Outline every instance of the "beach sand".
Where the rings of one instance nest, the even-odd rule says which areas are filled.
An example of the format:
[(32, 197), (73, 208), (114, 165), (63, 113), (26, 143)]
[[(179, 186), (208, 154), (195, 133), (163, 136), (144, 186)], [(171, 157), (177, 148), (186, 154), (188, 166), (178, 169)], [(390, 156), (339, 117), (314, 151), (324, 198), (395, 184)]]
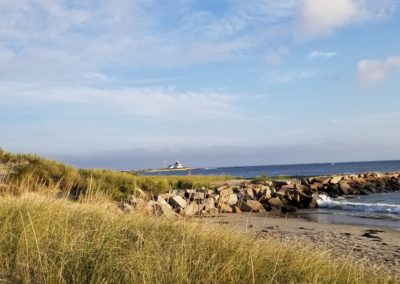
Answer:
[(272, 238), (288, 243), (294, 247), (307, 245), (311, 249), (324, 251), (328, 250), (331, 255), (338, 259), (346, 259), (350, 258), (369, 269), (376, 269), (389, 272), (400, 277), (400, 231), (383, 228), (349, 225), (319, 223), (298, 218), (291, 218), (275, 216), (261, 216), (257, 214), (245, 213), (239, 214), (221, 214), (208, 218), (202, 218), (197, 220), (201, 222), (217, 224), (224, 226), (254, 234), (258, 237), (265, 239)]

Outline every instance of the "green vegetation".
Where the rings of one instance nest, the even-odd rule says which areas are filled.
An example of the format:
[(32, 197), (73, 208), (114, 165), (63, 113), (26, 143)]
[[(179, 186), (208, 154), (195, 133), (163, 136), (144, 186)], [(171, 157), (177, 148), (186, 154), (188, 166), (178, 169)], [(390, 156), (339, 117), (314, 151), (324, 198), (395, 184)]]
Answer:
[(339, 263), (331, 259), (327, 252), (316, 252), (306, 247), (300, 248), (270, 240), (259, 240), (250, 235), (211, 225), (201, 225), (185, 222), (178, 219), (158, 219), (140, 214), (125, 214), (99, 203), (86, 203), (57, 200), (42, 195), (29, 193), (19, 197), (3, 195), (0, 199), (0, 282), (9, 283), (389, 283), (389, 277), (365, 272), (349, 261)]
[(266, 182), (280, 179), (285, 180), (293, 178), (297, 178), (299, 177), (283, 176), (274, 176), (272, 177), (265, 174), (261, 174), (263, 175), (257, 176), (251, 179), (251, 183), (256, 184), (261, 184)]
[(99, 169), (80, 169), (34, 155), (6, 153), (1, 152), (0, 163), (8, 163), (13, 170), (10, 174), (10, 178), (16, 181), (29, 180), (35, 183), (40, 183), (50, 187), (56, 185), (62, 190), (69, 193), (77, 198), (83, 193), (87, 191), (99, 191), (111, 196), (116, 200), (124, 199), (131, 195), (137, 194), (137, 188), (155, 194), (166, 192), (171, 189), (187, 188), (191, 188), (203, 186), (210, 187), (213, 182), (224, 181), (231, 179), (231, 177), (223, 176), (140, 176), (133, 173)]
[(271, 180), (272, 179), (267, 176), (267, 175), (264, 174), (253, 178), (251, 181), (251, 183), (256, 184), (260, 184)]

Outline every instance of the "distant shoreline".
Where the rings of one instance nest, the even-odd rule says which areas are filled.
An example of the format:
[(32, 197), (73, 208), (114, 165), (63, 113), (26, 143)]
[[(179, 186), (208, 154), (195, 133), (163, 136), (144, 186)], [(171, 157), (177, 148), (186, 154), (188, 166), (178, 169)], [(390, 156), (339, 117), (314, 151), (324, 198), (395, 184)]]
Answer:
[(201, 168), (197, 168), (183, 167), (185, 168), (174, 169), (170, 169), (166, 168), (162, 169), (151, 169), (136, 171), (139, 173), (146, 173), (163, 172), (175, 172), (188, 171), (200, 169)]

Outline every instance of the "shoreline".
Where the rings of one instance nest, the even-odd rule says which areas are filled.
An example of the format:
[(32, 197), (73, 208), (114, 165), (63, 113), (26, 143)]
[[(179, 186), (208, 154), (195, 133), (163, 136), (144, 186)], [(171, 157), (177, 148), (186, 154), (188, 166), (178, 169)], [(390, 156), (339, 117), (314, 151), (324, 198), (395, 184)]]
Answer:
[(188, 171), (197, 170), (201, 168), (189, 167), (191, 168), (186, 168), (168, 169), (169, 168), (161, 169), (151, 169), (135, 171), (134, 172), (142, 174), (149, 173), (156, 173), (169, 172), (167, 173), (174, 172), (179, 172)]
[(195, 218), (195, 222), (215, 224), (230, 229), (242, 231), (255, 235), (258, 238), (282, 241), (296, 247), (308, 246), (312, 249), (323, 251), (329, 251), (329, 254), (338, 259), (346, 259), (351, 258), (357, 263), (366, 267), (392, 273), (396, 275), (400, 276), (400, 231), (374, 226), (322, 223), (312, 221), (297, 217), (285, 217), (273, 215), (268, 215), (264, 216), (256, 213), (248, 213), (246, 214), (219, 214), (211, 217)]

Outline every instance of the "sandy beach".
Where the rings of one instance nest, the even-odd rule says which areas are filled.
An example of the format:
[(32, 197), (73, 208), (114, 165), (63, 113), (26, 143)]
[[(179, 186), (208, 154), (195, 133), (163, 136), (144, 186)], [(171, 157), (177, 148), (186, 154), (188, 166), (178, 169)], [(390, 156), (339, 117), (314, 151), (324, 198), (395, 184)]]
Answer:
[(356, 262), (370, 269), (376, 269), (389, 272), (400, 277), (400, 231), (391, 230), (386, 228), (371, 227), (350, 225), (331, 224), (319, 223), (298, 218), (288, 218), (276, 216), (261, 216), (257, 214), (245, 214), (222, 214), (209, 218), (205, 218), (199, 219), (200, 222), (213, 223), (254, 234), (261, 238), (272, 238), (286, 242), (295, 247), (305, 245), (313, 249), (324, 251), (328, 250), (331, 255), (339, 259), (344, 259), (351, 258)]

